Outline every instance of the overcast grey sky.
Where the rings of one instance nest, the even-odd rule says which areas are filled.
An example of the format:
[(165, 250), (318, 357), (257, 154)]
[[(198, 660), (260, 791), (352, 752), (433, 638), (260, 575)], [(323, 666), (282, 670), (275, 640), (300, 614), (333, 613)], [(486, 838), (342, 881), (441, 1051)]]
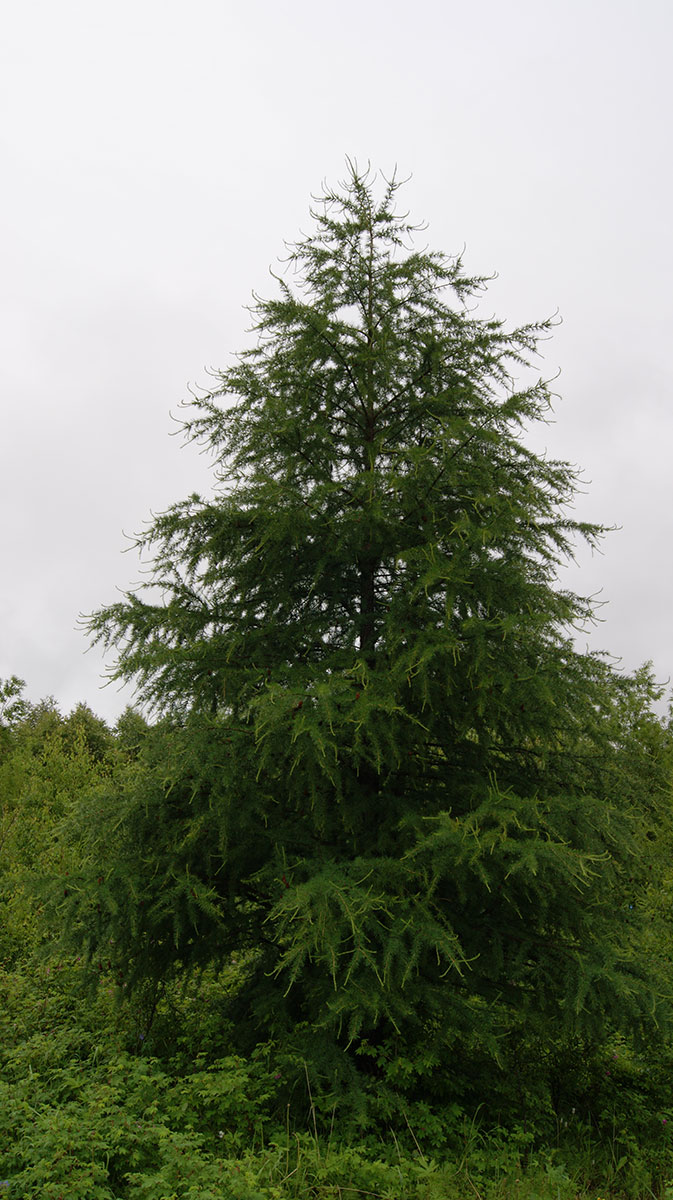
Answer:
[(673, 7), (669, 0), (461, 1), (342, 0), (338, 6), (299, 0), (189, 0), (25, 0), (6, 9), (0, 52), (0, 146), (3, 168), (0, 281), (1, 522), (0, 675), (20, 674), (32, 700), (51, 693), (66, 711), (81, 699), (112, 720), (131, 696), (100, 685), (103, 663), (76, 628), (77, 616), (110, 601), (139, 575), (137, 557), (123, 548), (152, 512), (210, 484), (206, 463), (194, 448), (181, 449), (169, 415), (210, 366), (222, 366), (244, 345), (251, 291), (273, 293), (268, 269), (302, 229), (307, 231), (310, 193), (343, 177), (345, 154), (389, 172), (414, 173), (401, 197), (414, 219), (428, 221), (427, 245), (451, 253), (465, 246), (466, 270), (497, 274), (483, 309), (514, 323), (560, 312), (564, 321), (545, 350), (544, 372), (560, 371), (555, 424), (535, 435), (535, 444), (582, 466), (587, 485), (577, 515), (620, 526), (595, 557), (584, 554), (563, 582), (607, 601), (592, 647), (610, 649), (630, 669), (651, 658), (661, 680), (673, 674), (672, 472), (673, 368), (669, 346), (673, 321), (671, 117)]

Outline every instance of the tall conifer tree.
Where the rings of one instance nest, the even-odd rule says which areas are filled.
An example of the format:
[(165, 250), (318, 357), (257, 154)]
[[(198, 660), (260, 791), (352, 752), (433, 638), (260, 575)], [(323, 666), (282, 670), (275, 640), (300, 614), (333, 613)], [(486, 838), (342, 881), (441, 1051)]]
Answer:
[(254, 1040), (287, 1026), (323, 1032), (333, 1045), (424, 1043), (441, 1053), (456, 1032), (478, 1026), (487, 1039), (509, 1009), (578, 1026), (614, 1019), (640, 1020), (656, 1006), (647, 964), (639, 960), (631, 896), (637, 889), (645, 834), (653, 828), (660, 778), (643, 775), (647, 754), (633, 734), (633, 707), (648, 722), (649, 683), (619, 678), (600, 658), (575, 651), (571, 631), (592, 614), (588, 602), (560, 586), (556, 572), (580, 535), (593, 543), (602, 530), (569, 515), (577, 476), (568, 464), (536, 455), (522, 432), (549, 411), (549, 388), (530, 371), (546, 322), (513, 330), (475, 314), (472, 304), (484, 281), (465, 275), (461, 259), (413, 249), (414, 228), (396, 210), (397, 181), (381, 184), (351, 166), (342, 189), (326, 190), (313, 214), (314, 231), (293, 247), (275, 298), (254, 304), (256, 342), (195, 401), (184, 423), (188, 437), (206, 445), (215, 457), (218, 484), (211, 499), (192, 496), (157, 518), (139, 542), (153, 563), (147, 584), (90, 618), (91, 633), (117, 652), (116, 677), (136, 679), (141, 697), (165, 718), (145, 755), (146, 771), (109, 796), (109, 865), (97, 888), (71, 889), (70, 905), (92, 948), (112, 936), (115, 961), (130, 981), (245, 949), (250, 966), (240, 1005)]

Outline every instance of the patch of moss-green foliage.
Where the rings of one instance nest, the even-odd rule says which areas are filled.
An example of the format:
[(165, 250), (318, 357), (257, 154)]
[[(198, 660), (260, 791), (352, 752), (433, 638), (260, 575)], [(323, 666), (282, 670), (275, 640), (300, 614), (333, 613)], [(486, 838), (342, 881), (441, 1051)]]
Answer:
[[(474, 1037), (457, 1040), (451, 1062), (452, 1100), (414, 1093), (411, 1084), (437, 1065), (420, 1051), (416, 1061), (396, 1054), (393, 1046), (359, 1045), (360, 1067), (347, 1081), (320, 1061), (308, 1029), (297, 1032), (293, 1045), (259, 1044), (247, 1054), (236, 1053), (231, 1001), (254, 967), (253, 955), (233, 955), (225, 967), (177, 978), (156, 997), (130, 997), (104, 965), (93, 993), (85, 962), (45, 951), (46, 929), (18, 921), (0, 977), (0, 1176), (10, 1197), (201, 1197), (328, 1198), (369, 1195), (401, 1200), (462, 1200), (468, 1196), (549, 1200), (553, 1198), (662, 1195), (673, 1170), (669, 1133), (672, 1056), (667, 1046), (648, 1056), (621, 1034), (609, 1034), (593, 1043), (577, 1038), (555, 1043), (543, 1027), (512, 1026), (498, 1065)], [(45, 805), (37, 844), (48, 848), (64, 812)], [(83, 771), (79, 753), (71, 759), (73, 785)], [(40, 755), (35, 756), (35, 779), (43, 779)]]

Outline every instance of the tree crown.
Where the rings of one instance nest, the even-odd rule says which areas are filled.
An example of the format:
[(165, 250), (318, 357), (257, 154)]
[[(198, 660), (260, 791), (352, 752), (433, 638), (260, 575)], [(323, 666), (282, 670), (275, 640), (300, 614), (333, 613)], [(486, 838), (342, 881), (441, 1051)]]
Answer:
[(515, 374), (528, 371), (548, 320), (508, 331), (501, 321), (476, 317), (468, 304), (486, 281), (465, 275), (461, 259), (409, 247), (415, 228), (395, 210), (397, 179), (386, 182), (377, 200), (374, 179), (351, 166), (343, 189), (327, 189), (312, 213), (315, 231), (289, 249), (289, 279), (276, 277), (279, 293), (274, 300), (255, 300), (256, 342), (229, 368), (216, 375), (216, 388), (196, 398), (185, 421), (186, 437), (206, 443), (215, 456), (218, 490), (211, 502), (194, 495), (161, 515), (138, 541), (154, 560), (148, 586), (90, 618), (90, 631), (118, 650), (117, 676), (137, 678), (142, 698), (164, 710), (247, 704), (250, 676), (271, 665), (296, 672), (300, 663), (335, 670), (390, 668), (393, 658), (413, 677), (439, 649), (467, 662), (466, 648), (482, 646), (469, 671), (484, 665), (484, 639), (552, 638), (590, 615), (590, 605), (555, 585), (555, 570), (578, 533), (594, 541), (600, 527), (574, 521), (567, 512), (577, 479), (570, 465), (537, 457), (520, 439), (523, 425), (545, 417), (551, 398), (543, 378), (517, 388)]

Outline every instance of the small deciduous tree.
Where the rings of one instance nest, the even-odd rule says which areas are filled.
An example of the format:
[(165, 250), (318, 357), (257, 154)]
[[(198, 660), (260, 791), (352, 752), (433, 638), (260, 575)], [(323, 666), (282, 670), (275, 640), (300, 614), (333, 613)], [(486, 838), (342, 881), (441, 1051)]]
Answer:
[(326, 191), (313, 213), (314, 231), (293, 247), (275, 299), (255, 302), (256, 341), (188, 411), (185, 433), (214, 453), (218, 486), (210, 500), (193, 496), (158, 517), (139, 541), (153, 563), (146, 585), (90, 618), (90, 632), (116, 652), (115, 676), (136, 679), (141, 697), (164, 717), (126, 781), (111, 790), (108, 809), (95, 817), (92, 862), (105, 858), (105, 886), (85, 882), (69, 896), (72, 923), (94, 948), (103, 941), (128, 981), (243, 950), (248, 967), (241, 984), (241, 1024), (254, 1040), (291, 1026), (385, 1057), (385, 1047), (423, 1044), (427, 1075), (435, 1074), (457, 1032), (476, 1029), (494, 1044), (508, 1009), (574, 1028), (646, 1020), (657, 1007), (656, 984), (638, 952), (638, 896), (664, 772), (633, 732), (633, 711), (648, 723), (651, 682), (620, 677), (599, 657), (574, 650), (572, 629), (592, 615), (590, 603), (560, 586), (556, 571), (579, 535), (593, 544), (602, 529), (571, 517), (575, 471), (530, 450), (523, 429), (548, 413), (549, 386), (530, 372), (547, 321), (512, 330), (469, 307), (484, 281), (466, 276), (460, 259), (412, 249), (413, 227), (396, 212), (396, 179), (381, 186), (352, 166), (343, 188)]

